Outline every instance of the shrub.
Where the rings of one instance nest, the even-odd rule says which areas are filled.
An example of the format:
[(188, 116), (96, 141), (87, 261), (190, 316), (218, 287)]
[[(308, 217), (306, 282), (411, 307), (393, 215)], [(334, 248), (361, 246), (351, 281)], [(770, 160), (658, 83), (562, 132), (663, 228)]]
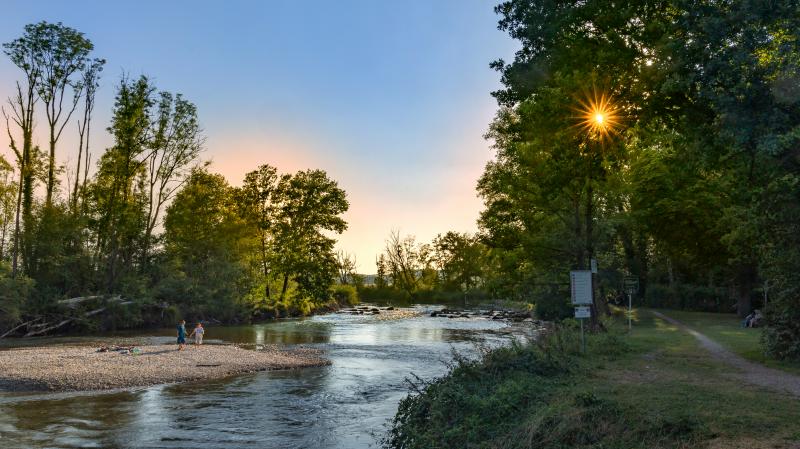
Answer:
[(535, 314), (540, 319), (548, 321), (559, 321), (571, 317), (573, 314), (573, 308), (568, 300), (558, 295), (554, 295), (552, 296), (545, 296), (538, 299), (535, 305)]
[(763, 331), (762, 340), (766, 354), (779, 359), (787, 359), (800, 360), (800, 311), (797, 304), (785, 304), (789, 302), (784, 299), (770, 304), (770, 307), (766, 314), (766, 325)]
[(334, 299), (338, 304), (343, 306), (345, 305), (352, 306), (359, 303), (359, 296), (357, 291), (355, 287), (350, 285), (341, 284), (337, 284), (332, 287), (332, 295)]

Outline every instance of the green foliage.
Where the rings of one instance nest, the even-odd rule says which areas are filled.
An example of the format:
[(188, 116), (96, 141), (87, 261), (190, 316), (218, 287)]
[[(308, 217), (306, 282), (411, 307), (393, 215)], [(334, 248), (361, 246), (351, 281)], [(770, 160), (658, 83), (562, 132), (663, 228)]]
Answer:
[(355, 287), (350, 285), (337, 284), (332, 287), (332, 296), (336, 303), (343, 306), (352, 306), (359, 303), (359, 297), (358, 292)]
[(377, 274), (373, 285), (358, 288), (365, 300), (370, 301), (408, 303), (409, 301), (426, 302), (463, 303), (466, 296), (476, 299), (484, 299), (488, 296), (486, 286), (488, 263), (487, 250), (477, 236), (466, 233), (449, 232), (437, 235), (430, 244), (417, 242), (415, 236), (401, 236), (399, 231), (392, 231), (386, 241), (384, 250), (376, 260)]
[(535, 314), (540, 319), (548, 321), (560, 321), (564, 319), (572, 317), (574, 313), (574, 309), (570, 302), (568, 297), (561, 295), (557, 293), (541, 295), (536, 299), (535, 306)]
[(714, 312), (732, 312), (734, 304), (729, 298), (727, 289), (723, 287), (712, 287), (700, 285), (677, 283), (671, 287), (667, 285), (650, 283), (643, 302), (647, 307)]
[(34, 283), (29, 278), (21, 277), (11, 278), (10, 267), (5, 263), (0, 261), (0, 329), (7, 329), (11, 327), (21, 319), (22, 314), (26, 299), (29, 298)]
[(176, 195), (175, 200), (167, 209), (164, 225), (165, 252), (173, 261), (174, 272), (163, 280), (162, 296), (168, 292), (171, 296), (164, 298), (176, 301), (189, 311), (202, 317), (217, 316), (221, 319), (231, 319), (237, 316), (237, 305), (244, 292), (247, 270), (242, 262), (249, 249), (255, 243), (246, 225), (236, 212), (233, 190), (222, 176), (209, 173), (198, 168), (192, 173), (183, 189)]
[[(800, 411), (797, 401), (780, 393), (742, 387), (740, 379), (731, 378), (728, 367), (698, 356), (698, 344), (692, 336), (665, 322), (640, 315), (631, 334), (622, 332), (615, 322), (607, 321), (608, 332), (588, 335), (586, 355), (580, 354), (577, 333), (574, 326), (559, 327), (535, 344), (520, 344), (484, 352), (478, 360), (458, 357), (446, 376), (426, 383), (418, 379), (410, 381), (410, 395), (402, 400), (384, 443), (385, 447), (410, 449), (421, 448), (535, 448), (550, 449), (579, 448), (657, 449), (701, 447), (713, 445), (758, 447), (796, 438), (796, 424)], [(756, 427), (770, 430), (759, 434), (751, 432)], [(709, 409), (709, 401), (715, 401), (716, 407)]]
[[(332, 285), (337, 271), (333, 235), (345, 231), (347, 224), (340, 216), (349, 206), (344, 191), (320, 169), (282, 175), (267, 164), (246, 175), (242, 188), (231, 188), (223, 177), (204, 171), (205, 164), (197, 164), (203, 142), (196, 106), (179, 94), (159, 91), (145, 75), (134, 79), (123, 76), (118, 85), (108, 131), (114, 144), (93, 159), (89, 148), (90, 126), (99, 76), (105, 60), (89, 58), (94, 45), (78, 31), (60, 24), (42, 22), (26, 26), (22, 36), (4, 45), (4, 52), (21, 71), (23, 79), (4, 116), (15, 165), (0, 157), (0, 265), (9, 264), (12, 273), (0, 273), (3, 290), (0, 331), (26, 319), (69, 315), (72, 329), (79, 331), (156, 324), (182, 316), (206, 317), (233, 322), (259, 317), (306, 314), (332, 306)], [(54, 163), (56, 144), (75, 111), (78, 118), (79, 150), (72, 183), (61, 198), (57, 176), (64, 174)], [(123, 307), (112, 301), (103, 305), (108, 312), (88, 317), (60, 305), (59, 299), (81, 296), (115, 297), (119, 295), (132, 305)], [(34, 107), (42, 101), (49, 130), (49, 155), (34, 145)], [(335, 289), (340, 301), (354, 302), (354, 288)], [(97, 162), (97, 172), (90, 178), (90, 158)], [(37, 198), (39, 183), (44, 183), (44, 199)]]
[(767, 313), (767, 322), (768, 324), (763, 333), (763, 342), (765, 346), (767, 354), (778, 359), (800, 360), (800, 312), (796, 301), (787, 307), (785, 304), (779, 304)]
[[(800, 339), (796, 327), (800, 278), (792, 274), (797, 268), (800, 165), (796, 156), (800, 118), (800, 96), (793, 87), (800, 73), (800, 5), (790, 1), (771, 2), (769, 8), (758, 2), (552, 2), (510, 0), (498, 4), (499, 28), (518, 40), (522, 47), (511, 62), (497, 61), (492, 66), (501, 73), (503, 88), (494, 93), (500, 107), (488, 134), (497, 151), (477, 185), (486, 205), (480, 217), (481, 234), (491, 254), (489, 288), (509, 298), (530, 299), (539, 285), (565, 284), (567, 271), (586, 267), (588, 257), (600, 260), (601, 278), (618, 280), (601, 285), (607, 298), (621, 297), (619, 280), (624, 273), (638, 276), (646, 304), (689, 309), (727, 311), (734, 304), (741, 317), (763, 304), (762, 292), (768, 285), (773, 303), (764, 340), (773, 355), (796, 356), (786, 343)], [(614, 132), (600, 142), (575, 119), (585, 105), (599, 97), (609, 98), (620, 117)]]
[[(426, 383), (420, 379), (408, 380), (414, 393), (401, 401), (388, 437), (384, 443), (387, 447), (408, 449), (432, 447), (443, 448), (488, 447), (487, 443), (512, 431), (517, 424), (516, 417), (535, 408), (549, 397), (548, 387), (558, 382), (558, 377), (569, 374), (568, 355), (546, 345), (527, 345), (515, 344), (508, 347), (485, 352), (480, 359), (472, 360), (456, 356), (455, 364), (447, 376)], [(570, 339), (570, 347), (574, 351), (574, 341)]]

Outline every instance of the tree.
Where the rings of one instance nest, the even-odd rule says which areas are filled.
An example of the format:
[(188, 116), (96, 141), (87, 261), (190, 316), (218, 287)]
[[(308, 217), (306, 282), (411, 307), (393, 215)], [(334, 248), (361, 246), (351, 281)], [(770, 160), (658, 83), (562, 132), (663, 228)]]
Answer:
[[(32, 168), (35, 148), (33, 144), (33, 132), (35, 120), (35, 107), (38, 100), (37, 94), (39, 87), (41, 72), (41, 67), (36, 61), (37, 53), (32, 47), (33, 43), (25, 36), (8, 43), (3, 44), (5, 54), (10, 58), (11, 62), (23, 71), (25, 80), (23, 86), (20, 82), (16, 82), (16, 96), (7, 100), (12, 112), (8, 114), (3, 107), (3, 113), (10, 142), (10, 146), (15, 155), (20, 178), (15, 220), (12, 266), (12, 277), (16, 277), (21, 245), (24, 257), (28, 257), (27, 232), (21, 236), (21, 229), (26, 229), (31, 225), (34, 184), (34, 172)], [(20, 130), (22, 143), (20, 147), (11, 130), (9, 115)]]
[(483, 276), (484, 266), (484, 250), (483, 246), (476, 237), (466, 233), (463, 234), (451, 231), (444, 234), (440, 234), (432, 241), (433, 256), (438, 272), (438, 279), (443, 289), (452, 291), (467, 290), (473, 289), (479, 285)]
[[(84, 100), (83, 121), (78, 120), (79, 143), (74, 185), (71, 198), (73, 211), (78, 211), (79, 192), (84, 192), (82, 196), (85, 200), (85, 190), (88, 177), (89, 166), (91, 161), (90, 142), (91, 119), (95, 104), (95, 98), (97, 90), (99, 86), (99, 76), (106, 60), (96, 59), (87, 64), (82, 75), (82, 84), (84, 91)], [(81, 174), (83, 174), (83, 182), (81, 183)]]
[(235, 317), (237, 306), (248, 288), (247, 272), (245, 264), (246, 256), (254, 242), (253, 236), (248, 233), (248, 227), (238, 214), (233, 190), (222, 176), (197, 168), (192, 171), (187, 181), (167, 209), (164, 223), (165, 231), (164, 235), (166, 259), (175, 265), (176, 270), (160, 284), (159, 294), (180, 302), (190, 311), (202, 317), (211, 315), (228, 319)]
[[(49, 147), (48, 174), (46, 182), (46, 205), (51, 205), (56, 180), (55, 147), (65, 127), (76, 108), (83, 90), (82, 78), (75, 79), (75, 74), (80, 74), (86, 65), (89, 53), (93, 50), (93, 44), (81, 33), (60, 23), (53, 24), (43, 21), (35, 24), (26, 25), (24, 35), (6, 46), (14, 54), (28, 54), (27, 63), (32, 65), (31, 70), (38, 74), (39, 80), (35, 85), (38, 96), (43, 102), (49, 130)], [(67, 106), (64, 102), (68, 89), (72, 90), (72, 99), (67, 100)]]
[(326, 299), (329, 295), (328, 287), (332, 284), (336, 274), (336, 261), (333, 249), (336, 240), (326, 236), (325, 232), (342, 233), (348, 225), (341, 216), (349, 207), (345, 192), (321, 170), (308, 170), (298, 172), (292, 176), (285, 175), (280, 179), (275, 195), (279, 206), (274, 227), (274, 243), (277, 250), (276, 269), (283, 277), (280, 299), (284, 299), (291, 278), (296, 282), (301, 293), (317, 300)]
[(417, 245), (415, 237), (411, 236), (401, 237), (399, 230), (393, 230), (386, 241), (382, 259), (385, 264), (387, 273), (393, 287), (403, 291), (411, 297), (415, 296), (420, 287), (423, 271), (428, 264), (421, 246)]
[(112, 123), (108, 130), (114, 136), (115, 144), (100, 159), (96, 178), (93, 188), (93, 199), (96, 210), (97, 246), (97, 258), (104, 261), (105, 280), (104, 284), (108, 292), (116, 291), (120, 278), (133, 270), (135, 260), (141, 260), (141, 249), (147, 217), (145, 210), (147, 202), (144, 184), (147, 154), (151, 128), (150, 110), (154, 104), (152, 97), (154, 89), (145, 76), (134, 81), (123, 78), (120, 83), (113, 113)]
[(278, 189), (279, 177), (275, 168), (269, 165), (265, 164), (260, 166), (258, 170), (246, 173), (242, 188), (236, 191), (239, 198), (240, 212), (254, 227), (258, 231), (260, 246), (258, 255), (264, 282), (264, 299), (268, 304), (271, 300), (270, 282), (272, 276), (271, 267), (275, 252), (274, 243), (275, 222), (279, 206), (277, 202), (276, 195)]
[(172, 197), (181, 184), (187, 180), (191, 165), (196, 161), (202, 149), (203, 140), (201, 136), (197, 115), (196, 106), (186, 100), (179, 94), (175, 96), (167, 92), (161, 92), (156, 116), (150, 120), (154, 127), (148, 147), (151, 153), (147, 156), (148, 172), (148, 195), (147, 218), (143, 248), (143, 265), (147, 265), (147, 260), (153, 232), (159, 222), (161, 209)]
[(0, 264), (7, 260), (7, 250), (9, 241), (10, 231), (13, 231), (13, 226), (15, 214), (15, 209), (18, 187), (13, 180), (13, 166), (0, 154)]
[(357, 265), (355, 256), (339, 249), (336, 254), (337, 265), (338, 269), (338, 282), (343, 285), (356, 284), (356, 277), (359, 276), (356, 272), (356, 267)]

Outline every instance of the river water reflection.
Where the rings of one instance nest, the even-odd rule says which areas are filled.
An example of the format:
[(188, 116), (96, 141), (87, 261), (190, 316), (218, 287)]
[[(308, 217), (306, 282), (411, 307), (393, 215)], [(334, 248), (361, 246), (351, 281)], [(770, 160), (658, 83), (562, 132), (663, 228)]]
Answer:
[[(335, 448), (352, 449), (376, 447), (407, 388), (404, 379), (413, 373), (427, 380), (442, 375), (453, 349), (473, 354), (477, 344), (496, 345), (527, 334), (526, 328), (483, 319), (454, 319), (423, 317), (383, 322), (371, 316), (352, 316), (335, 314), (246, 326), (210, 327), (207, 331), (207, 340), (256, 345), (273, 344), (303, 345), (322, 349), (333, 364), (327, 367), (251, 374), (216, 381), (154, 387), (109, 393), (22, 395), (0, 394), (0, 447), (35, 447), (172, 448), (195, 447), (247, 448)], [(165, 343), (172, 341), (171, 329), (140, 334)]]

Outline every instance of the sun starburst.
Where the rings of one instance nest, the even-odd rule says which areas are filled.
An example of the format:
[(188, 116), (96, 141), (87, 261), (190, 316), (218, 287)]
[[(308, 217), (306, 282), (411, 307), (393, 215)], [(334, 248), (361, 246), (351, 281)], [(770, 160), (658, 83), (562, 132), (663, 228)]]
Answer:
[(592, 138), (599, 140), (604, 140), (610, 138), (612, 134), (618, 133), (621, 123), (621, 117), (619, 108), (614, 103), (610, 95), (596, 91), (582, 99), (579, 100), (579, 107), (576, 109), (578, 122), (577, 125)]

